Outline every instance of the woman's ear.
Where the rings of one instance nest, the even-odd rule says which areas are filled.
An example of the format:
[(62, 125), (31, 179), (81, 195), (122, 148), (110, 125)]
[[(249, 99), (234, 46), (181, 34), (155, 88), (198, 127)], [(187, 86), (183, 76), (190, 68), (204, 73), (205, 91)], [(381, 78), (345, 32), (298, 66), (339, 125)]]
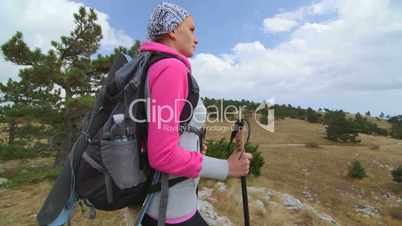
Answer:
[(168, 37), (173, 40), (176, 40), (176, 36), (175, 31), (170, 31), (172, 32), (167, 33)]

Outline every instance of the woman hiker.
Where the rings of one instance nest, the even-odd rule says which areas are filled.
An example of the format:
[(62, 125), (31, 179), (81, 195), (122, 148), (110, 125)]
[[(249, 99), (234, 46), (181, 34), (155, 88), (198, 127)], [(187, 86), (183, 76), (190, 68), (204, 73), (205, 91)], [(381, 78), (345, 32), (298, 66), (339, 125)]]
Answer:
[[(217, 159), (203, 155), (208, 147), (204, 146), (204, 150), (200, 150), (199, 137), (193, 133), (185, 132), (180, 135), (179, 131), (171, 128), (178, 128), (180, 115), (185, 103), (177, 100), (185, 100), (189, 92), (187, 75), (192, 69), (188, 58), (192, 56), (195, 48), (198, 43), (194, 33), (195, 29), (193, 18), (188, 11), (177, 5), (169, 3), (160, 3), (153, 11), (147, 29), (149, 41), (143, 42), (139, 51), (152, 51), (166, 53), (178, 57), (163, 59), (151, 65), (148, 71), (149, 96), (152, 100), (149, 115), (155, 114), (154, 110), (159, 109), (156, 115), (161, 116), (149, 122), (148, 135), (148, 157), (150, 165), (156, 170), (168, 174), (169, 178), (183, 176), (190, 178), (168, 189), (169, 190), (167, 210), (165, 223), (168, 225), (185, 226), (183, 225), (204, 226), (208, 225), (197, 209), (197, 197), (196, 192), (200, 176), (224, 181), (228, 176), (235, 177), (240, 177), (248, 174), (250, 164), (251, 154), (245, 153), (240, 157), (240, 152), (234, 152), (227, 160)], [(142, 226), (157, 226), (160, 194), (158, 191), (151, 202), (150, 206), (142, 221)], [(200, 128), (204, 125), (206, 118), (206, 109), (201, 99), (199, 100), (190, 123), (192, 127)], [(166, 108), (174, 109), (174, 112), (169, 112)]]

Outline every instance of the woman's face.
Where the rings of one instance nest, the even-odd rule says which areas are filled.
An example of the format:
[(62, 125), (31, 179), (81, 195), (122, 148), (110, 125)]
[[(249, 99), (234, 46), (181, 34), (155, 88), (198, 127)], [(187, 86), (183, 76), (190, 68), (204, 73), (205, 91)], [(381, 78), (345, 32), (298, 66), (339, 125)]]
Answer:
[(175, 38), (175, 46), (178, 51), (178, 52), (187, 57), (191, 57), (193, 54), (195, 48), (198, 43), (198, 41), (194, 33), (195, 31), (195, 27), (192, 16), (189, 16), (185, 18), (185, 19), (176, 29), (173, 33), (173, 35)]

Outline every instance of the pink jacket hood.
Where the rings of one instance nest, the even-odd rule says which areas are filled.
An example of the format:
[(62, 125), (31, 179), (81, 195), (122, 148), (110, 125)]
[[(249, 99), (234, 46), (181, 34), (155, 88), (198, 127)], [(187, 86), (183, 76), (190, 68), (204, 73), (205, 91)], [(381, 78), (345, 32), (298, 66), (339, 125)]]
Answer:
[(174, 55), (180, 58), (182, 61), (191, 72), (191, 66), (189, 61), (188, 58), (178, 52), (175, 49), (168, 46), (167, 45), (156, 42), (150, 41), (146, 41), (141, 44), (140, 49), (141, 52), (146, 51), (160, 52)]

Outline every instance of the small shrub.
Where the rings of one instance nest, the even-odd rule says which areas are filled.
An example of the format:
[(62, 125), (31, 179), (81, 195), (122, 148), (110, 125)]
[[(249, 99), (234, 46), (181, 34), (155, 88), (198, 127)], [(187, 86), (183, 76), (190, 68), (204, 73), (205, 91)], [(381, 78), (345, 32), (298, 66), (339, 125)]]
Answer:
[[(230, 144), (230, 146), (228, 141), (225, 141), (225, 139), (222, 139), (218, 141), (207, 141), (208, 150), (206, 154), (209, 156), (216, 158), (222, 159), (226, 159), (229, 157), (233, 150), (235, 145), (234, 143)], [(261, 173), (261, 168), (264, 164), (264, 160), (262, 156), (261, 152), (258, 151), (258, 145), (250, 144), (251, 143), (247, 144), (245, 148), (247, 152), (252, 154), (253, 158), (250, 164), (250, 172), (255, 176), (259, 176)], [(229, 149), (228, 150), (228, 145), (229, 145)]]
[(258, 151), (258, 145), (254, 145), (250, 144), (246, 147), (247, 152), (251, 153), (253, 157), (250, 164), (251, 164), (250, 168), (251, 173), (255, 176), (260, 176), (261, 174), (261, 169), (264, 164), (265, 163), (261, 152)]
[(361, 179), (365, 177), (367, 177), (367, 175), (363, 166), (360, 161), (356, 160), (354, 162), (353, 160), (351, 167), (349, 169), (349, 176), (353, 178)]
[(8, 182), (0, 186), (3, 187), (12, 188), (20, 185), (29, 184), (33, 184), (38, 183), (45, 180), (53, 180), (58, 176), (61, 171), (62, 167), (55, 168), (42, 167), (38, 168), (24, 168), (20, 170), (17, 174), (9, 178)]
[(321, 146), (317, 143), (313, 142), (308, 142), (310, 143), (306, 143), (305, 146), (307, 148), (318, 148)]
[(55, 152), (49, 149), (47, 144), (45, 144), (35, 143), (28, 147), (27, 145), (15, 144), (0, 144), (0, 160), (5, 160), (24, 159), (40, 157), (47, 157), (54, 156)]
[(400, 207), (394, 207), (389, 210), (389, 212), (392, 217), (393, 218), (398, 220), (402, 220), (402, 206), (398, 206)]
[(379, 150), (380, 148), (380, 146), (376, 144), (373, 144), (369, 146), (369, 149), (372, 150)]
[(35, 154), (32, 149), (23, 147), (23, 146), (11, 144), (0, 144), (0, 160), (8, 160), (17, 159), (32, 158), (36, 155)]
[(397, 182), (398, 183), (402, 183), (402, 165), (397, 168), (391, 171), (392, 177), (393, 177), (393, 181)]
[(402, 122), (401, 125), (393, 125), (391, 132), (391, 137), (397, 139), (401, 139), (402, 141)]

